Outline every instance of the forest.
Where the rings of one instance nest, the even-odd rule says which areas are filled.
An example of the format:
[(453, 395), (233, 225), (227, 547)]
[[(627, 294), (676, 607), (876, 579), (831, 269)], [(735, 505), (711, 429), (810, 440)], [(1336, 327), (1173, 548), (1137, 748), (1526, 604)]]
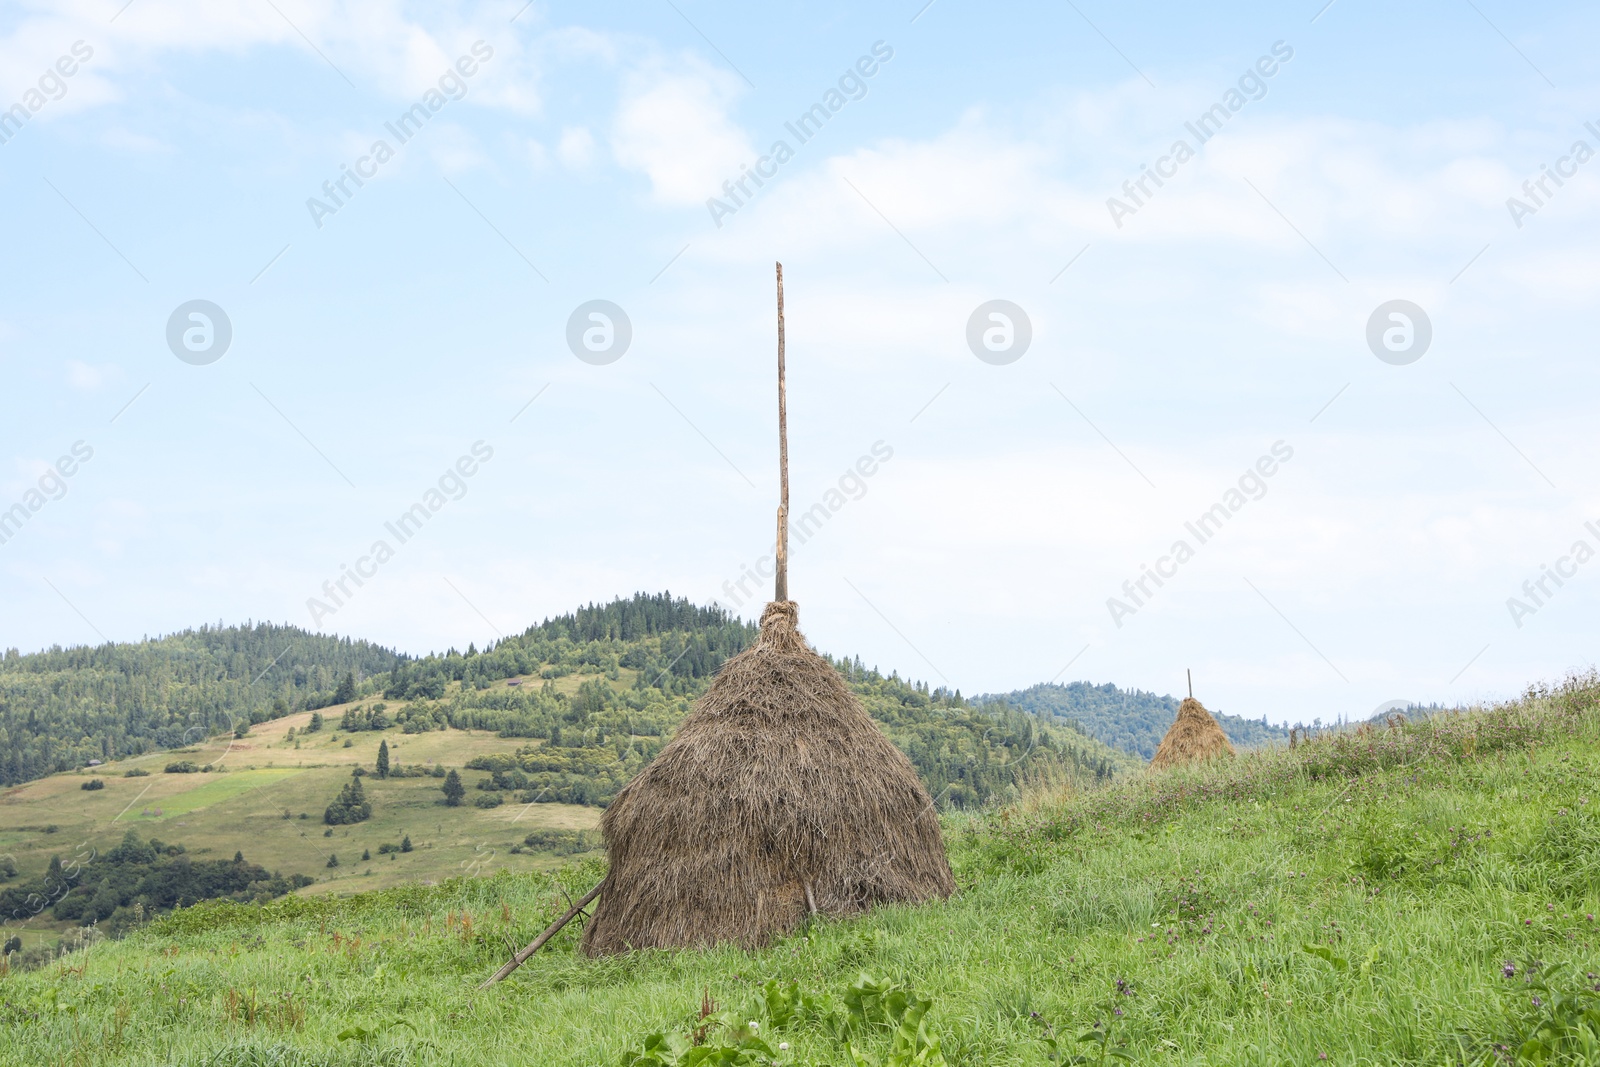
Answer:
[(310, 633), (295, 627), (263, 623), (227, 627), (219, 624), (139, 642), (61, 648), (25, 655), (10, 648), (0, 660), (0, 786), (17, 784), (53, 773), (160, 749), (177, 748), (196, 739), (329, 702), (341, 678), (386, 673), (402, 660), (398, 654), (367, 642)]

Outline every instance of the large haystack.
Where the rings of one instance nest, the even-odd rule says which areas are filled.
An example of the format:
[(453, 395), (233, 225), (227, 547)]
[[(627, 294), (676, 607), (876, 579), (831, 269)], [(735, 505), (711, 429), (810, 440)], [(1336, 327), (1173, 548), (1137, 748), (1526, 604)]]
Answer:
[(1150, 769), (1161, 769), (1218, 758), (1232, 758), (1235, 754), (1234, 748), (1216, 721), (1199, 701), (1190, 696), (1181, 702), (1174, 724), (1168, 730), (1150, 763)]
[(912, 902), (948, 897), (954, 886), (933, 804), (907, 758), (882, 734), (836, 672), (808, 646), (797, 628), (796, 604), (784, 600), (766, 606), (757, 643), (727, 662), (669, 745), (618, 794), (601, 821), (610, 865), (582, 944), (591, 957), (647, 947), (683, 947), (729, 942), (751, 949), (795, 928), (812, 911), (831, 916), (855, 915), (880, 902)]

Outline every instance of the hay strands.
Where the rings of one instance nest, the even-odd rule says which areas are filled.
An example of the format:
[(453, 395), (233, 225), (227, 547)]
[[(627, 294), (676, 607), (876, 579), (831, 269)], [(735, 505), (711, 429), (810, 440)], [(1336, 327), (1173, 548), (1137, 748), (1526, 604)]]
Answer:
[(479, 988), (486, 989), (507, 977), (558, 933), (563, 927), (599, 896), (602, 885), (598, 884), (577, 902), (572, 905), (570, 909), (553, 923), (531, 943), (517, 953)]

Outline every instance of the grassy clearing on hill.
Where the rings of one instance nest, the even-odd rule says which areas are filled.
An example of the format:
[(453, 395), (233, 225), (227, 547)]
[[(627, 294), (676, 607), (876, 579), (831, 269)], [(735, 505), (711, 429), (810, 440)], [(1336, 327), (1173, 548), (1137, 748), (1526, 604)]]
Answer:
[[(592, 962), (576, 954), (573, 929), (493, 991), (475, 985), (600, 875), (595, 861), (549, 873), (454, 880), (436, 887), (407, 886), (345, 899), (290, 897), (263, 907), (205, 904), (159, 921), (123, 942), (95, 945), (44, 969), (0, 978), (0, 1063), (316, 1067), (364, 1064), (583, 1065), (696, 1063), (673, 1049), (695, 1031), (717, 1052), (707, 1063), (1020, 1065), (1116, 1059), (1175, 1064), (1434, 1064), (1502, 1062), (1531, 1038), (1556, 1050), (1543, 1062), (1596, 1063), (1594, 997), (1600, 878), (1600, 680), (1591, 677), (1485, 712), (1247, 755), (1220, 769), (1157, 775), (1074, 796), (1040, 797), (987, 815), (946, 817), (960, 893), (944, 905), (882, 909), (856, 922), (822, 922), (763, 951), (652, 952)], [(771, 1057), (747, 1039), (754, 1020)]]
[[(562, 804), (507, 804), (489, 810), (471, 806), (480, 772), (462, 771), (469, 793), (462, 807), (445, 808), (436, 777), (362, 778), (374, 814), (369, 821), (336, 827), (326, 838), (323, 812), (358, 765), (373, 771), (379, 745), (387, 741), (394, 764), (460, 767), (474, 757), (507, 750), (508, 742), (487, 731), (450, 730), (404, 736), (398, 728), (345, 734), (336, 729), (343, 707), (323, 710), (328, 723), (320, 733), (303, 734), (312, 713), (301, 713), (258, 726), (247, 738), (220, 737), (181, 751), (153, 753), (82, 772), (55, 775), (0, 791), (0, 855), (14, 858), (21, 882), (42, 875), (53, 855), (67, 860), (114, 847), (130, 827), (143, 837), (183, 844), (195, 859), (229, 858), (237, 851), (266, 869), (316, 878), (302, 894), (351, 893), (501, 870), (529, 872), (561, 863), (552, 852), (510, 852), (535, 830), (590, 830), (598, 825), (600, 809)], [(48, 911), (31, 919), (0, 924), (0, 939), (20, 934), (28, 948), (54, 941), (73, 924), (53, 922)], [(162, 768), (176, 760), (218, 765), (225, 772), (166, 774)], [(396, 844), (409, 834), (416, 848), (408, 854), (378, 855), (380, 844)], [(105, 782), (105, 789), (84, 792), (80, 785), (94, 776)], [(123, 773), (136, 767), (149, 775), (129, 778)], [(339, 857), (338, 868), (327, 867), (329, 856)]]

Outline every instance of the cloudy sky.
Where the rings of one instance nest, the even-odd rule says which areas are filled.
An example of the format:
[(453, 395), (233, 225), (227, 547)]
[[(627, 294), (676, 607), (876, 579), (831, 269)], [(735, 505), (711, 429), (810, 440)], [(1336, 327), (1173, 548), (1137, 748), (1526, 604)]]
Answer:
[(1600, 11), (1575, 3), (1334, 3), (977, 5), (959, 0), (756, 6), (685, 0), (615, 4), (56, 0), (0, 5), (0, 193), (6, 217), (0, 312), (0, 648), (131, 640), (217, 620), (276, 619), (423, 652), (483, 643), (585, 602), (662, 589), (754, 617), (765, 599), (776, 500), (774, 260), (786, 268), (793, 508), (814, 520), (792, 549), (790, 588), (814, 645), (969, 693), (1080, 679), (1179, 693), (1187, 667), (1208, 706), (1278, 721), (1367, 715), (1382, 702), (1489, 700), (1593, 664), (1600, 624), (1600, 490), (1596, 454), (1600, 82), (1591, 53)]

